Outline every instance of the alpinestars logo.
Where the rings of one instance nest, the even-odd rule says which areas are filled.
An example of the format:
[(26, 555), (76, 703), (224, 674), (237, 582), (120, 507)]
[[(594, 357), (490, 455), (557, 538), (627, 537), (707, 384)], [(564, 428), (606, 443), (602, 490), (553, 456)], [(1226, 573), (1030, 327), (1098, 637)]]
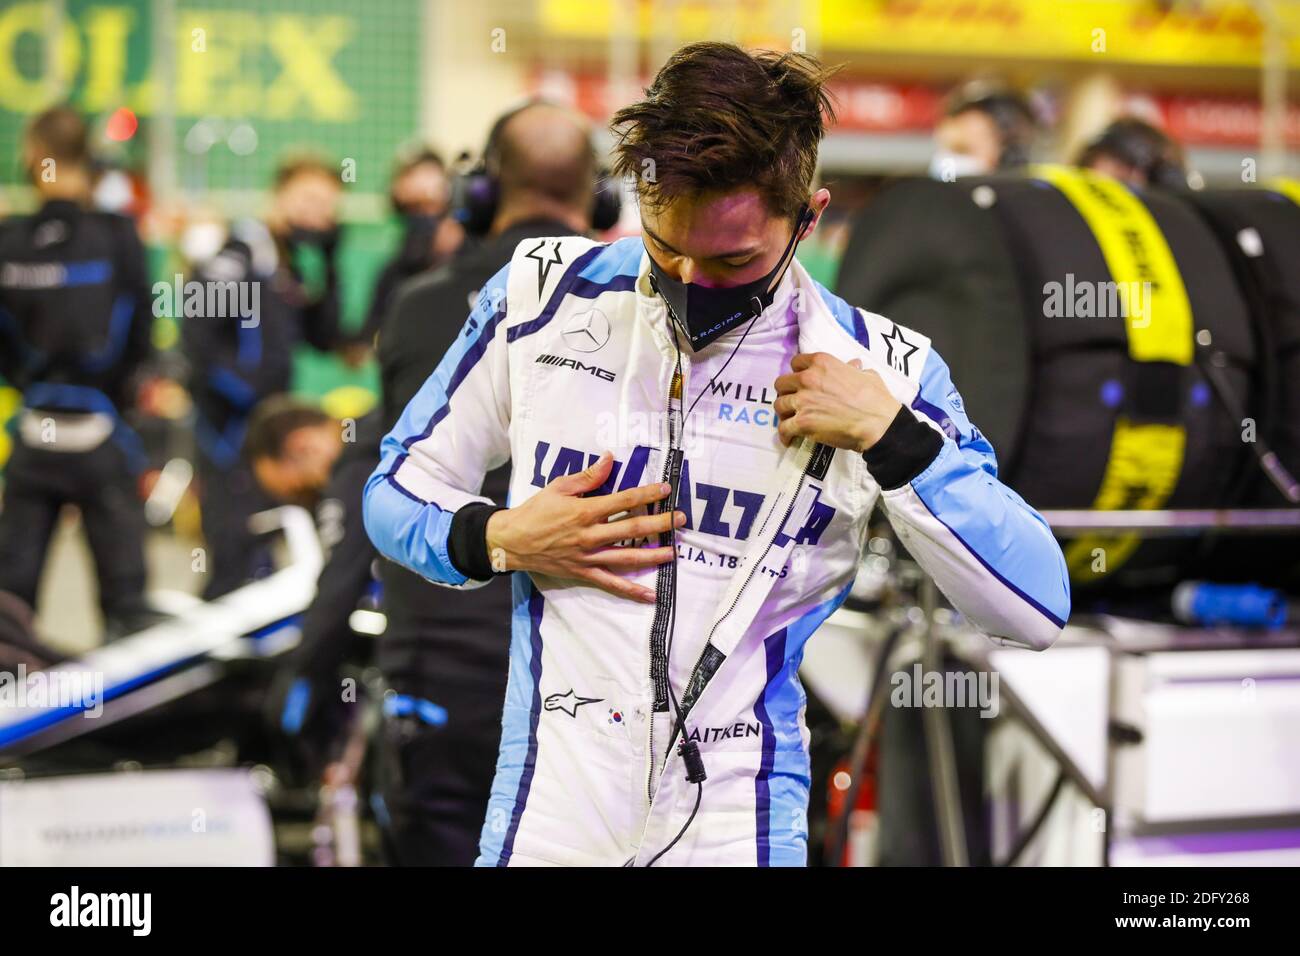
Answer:
[(603, 702), (603, 699), (589, 698), (576, 695), (575, 690), (571, 689), (563, 694), (558, 693), (549, 695), (544, 702), (544, 709), (548, 711), (559, 710), (576, 719), (577, 709), (584, 704)]
[[(559, 240), (544, 240), (538, 241), (538, 245), (525, 254), (526, 258), (533, 259), (537, 264), (538, 296), (541, 297), (552, 266), (561, 265), (563, 261), (559, 250)], [(549, 244), (549, 248), (543, 249)]]
[(587, 372), (595, 377), (607, 382), (614, 382), (616, 377), (614, 372), (608, 370), (595, 365), (587, 365), (573, 358), (543, 354), (536, 359), (536, 363), (560, 367), (568, 367), (580, 372)]
[(887, 348), (886, 361), (891, 367), (905, 375), (910, 374), (909, 366), (911, 357), (919, 350), (919, 346), (905, 339), (898, 325), (894, 324), (891, 332), (882, 336)]

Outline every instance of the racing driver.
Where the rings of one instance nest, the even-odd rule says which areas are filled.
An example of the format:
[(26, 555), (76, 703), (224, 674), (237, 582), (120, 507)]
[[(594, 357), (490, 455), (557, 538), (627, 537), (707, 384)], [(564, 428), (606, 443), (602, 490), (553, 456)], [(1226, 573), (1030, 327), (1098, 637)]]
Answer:
[[(847, 595), (878, 499), (902, 543), (967, 619), (996, 639), (1040, 650), (1052, 644), (1069, 613), (1069, 589), (1061, 551), (1039, 515), (998, 480), (993, 449), (968, 418), (944, 363), (924, 336), (840, 300), (809, 277), (794, 255), (828, 206), (829, 191), (812, 188), (819, 144), (834, 113), (824, 86), (830, 73), (808, 54), (749, 52), (728, 44), (698, 42), (674, 53), (640, 101), (615, 115), (617, 173), (635, 178), (644, 235), (604, 244), (580, 237), (526, 240), (479, 294), (463, 331), (383, 443), (381, 463), (366, 485), (365, 523), (379, 551), (436, 583), (471, 588), (498, 573), (515, 572), (510, 664), (496, 775), (480, 842), (479, 865), (804, 865), (810, 772), (799, 670), (803, 645)], [(498, 508), (477, 494), (484, 474), (511, 460), (510, 507)]]

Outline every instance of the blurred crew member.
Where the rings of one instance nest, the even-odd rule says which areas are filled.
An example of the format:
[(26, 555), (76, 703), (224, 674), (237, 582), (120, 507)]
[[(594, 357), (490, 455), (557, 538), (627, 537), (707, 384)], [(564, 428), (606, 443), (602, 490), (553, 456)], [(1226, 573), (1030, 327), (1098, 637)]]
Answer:
[(1019, 93), (977, 81), (960, 88), (945, 104), (944, 115), (934, 130), (936, 151), (930, 163), (930, 176), (950, 181), (958, 177), (986, 175), (1028, 164), (1038, 124), (1029, 102)]
[(447, 216), (450, 200), (450, 185), (445, 165), (439, 154), (426, 148), (400, 159), (394, 172), (390, 192), (393, 210), (400, 218), (403, 232), (398, 250), (381, 272), (376, 282), (362, 336), (366, 345), (372, 341), (392, 301), (393, 293), (403, 281), (447, 262), (459, 246), (464, 234), (459, 224)]
[(338, 737), (346, 727), (346, 711), (341, 689), (341, 671), (345, 663), (365, 660), (371, 641), (358, 639), (349, 623), (350, 616), (370, 591), (375, 553), (362, 525), (361, 494), (377, 459), (383, 429), (377, 412), (353, 423), (341, 423), (310, 404), (284, 396), (273, 396), (259, 404), (250, 418), (242, 452), (261, 488), (275, 500), (313, 508), (326, 561), (318, 580), (317, 593), (303, 619), (301, 642), (285, 659), (273, 698), (279, 728), (299, 745), (298, 754), (310, 774), (317, 777), (327, 761), (337, 755)]
[[(489, 796), (500, 733), (500, 704), (506, 685), (511, 597), (508, 581), (497, 581), (473, 593), (450, 592), (391, 562), (380, 563), (388, 628), (378, 644), (379, 664), (389, 684), (403, 696), (436, 705), (447, 721), (441, 724), (425, 720), (419, 707), (385, 721), (380, 791), (390, 818), (390, 849), (400, 864), (468, 865), (473, 862)], [(463, 315), (520, 243), (543, 236), (579, 235), (589, 228), (595, 185), (595, 159), (585, 123), (567, 110), (538, 102), (506, 115), (496, 124), (485, 150), (486, 173), (493, 178), (497, 200), (486, 242), (458, 256), (448, 266), (401, 286), (379, 336), (385, 425), (390, 428), (445, 354), (457, 344)], [(505, 465), (485, 475), (482, 495), (504, 503), (510, 472)]]
[[(829, 72), (807, 54), (750, 53), (729, 44), (699, 42), (672, 55), (641, 101), (615, 114), (617, 173), (636, 178), (643, 236), (603, 245), (582, 237), (528, 238), (483, 289), (461, 334), (382, 443), (382, 460), (366, 488), (365, 525), (379, 551), (438, 583), (467, 588), (514, 570), (514, 616), (499, 758), (477, 860), (484, 865), (804, 864), (810, 780), (798, 669), (805, 641), (849, 593), (877, 500), (911, 554), (966, 617), (991, 634), (1040, 649), (1054, 642), (1069, 611), (1068, 578), (1060, 549), (1040, 516), (997, 480), (993, 449), (969, 421), (945, 365), (922, 335), (839, 300), (815, 282), (793, 256), (823, 214), (831, 195), (811, 183), (831, 106), (825, 88)], [(479, 494), (486, 472), (513, 459), (508, 509)]]
[[(203, 596), (211, 601), (269, 568), (269, 560), (248, 528), (249, 516), (268, 504), (239, 455), (248, 416), (260, 399), (289, 390), (294, 349), (303, 341), (320, 351), (331, 350), (339, 344), (339, 303), (336, 255), (340, 232), (336, 216), (341, 186), (336, 170), (315, 159), (296, 159), (282, 164), (276, 174), (271, 209), (264, 223), (238, 222), (220, 251), (196, 270), (193, 277), (207, 292), (193, 310), (187, 305), (181, 324), (183, 350), (190, 366), (189, 388), (196, 405), (200, 500), (210, 576)], [(316, 295), (309, 290), (299, 263), (304, 248), (313, 247), (324, 265), (323, 289)]]
[(145, 605), (144, 517), (136, 483), (144, 462), (139, 440), (121, 417), (133, 406), (144, 364), (151, 354), (151, 297), (144, 250), (131, 221), (120, 216), (90, 210), (92, 175), (85, 123), (73, 110), (59, 106), (35, 117), (25, 133), (22, 158), (42, 203), (36, 214), (11, 218), (0, 227), (0, 374), (23, 393), (24, 408), (17, 420), (17, 437), (7, 470), (3, 511), (0, 515), (0, 586), (33, 606), (50, 539), (62, 506), (77, 505), (95, 562), (100, 602), (109, 636), (132, 631), (154, 619)]
[(1161, 130), (1137, 118), (1127, 117), (1114, 121), (1084, 147), (1075, 164), (1093, 170), (1139, 188), (1154, 186), (1177, 190), (1187, 188), (1187, 173), (1183, 149)]

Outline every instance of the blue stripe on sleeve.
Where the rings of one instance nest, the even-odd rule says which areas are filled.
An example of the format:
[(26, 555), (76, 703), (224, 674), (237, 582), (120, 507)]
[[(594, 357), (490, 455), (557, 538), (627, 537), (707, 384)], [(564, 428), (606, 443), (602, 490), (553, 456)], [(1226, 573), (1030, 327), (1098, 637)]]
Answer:
[(458, 337), (420, 391), (407, 408), (391, 434), (400, 437), (402, 450), (428, 437), (448, 412), (450, 399), (458, 387), (473, 370), (490, 345), (498, 325), (506, 316), (506, 291), (510, 266), (506, 265), (480, 291), (476, 304)]
[(402, 488), (382, 470), (386, 466), (382, 463), (368, 480), (363, 499), (363, 521), (371, 541), (382, 554), (431, 580), (455, 586), (463, 585), (468, 578), (452, 565), (448, 550), (448, 539), (454, 512), (445, 511), (432, 502), (423, 502)]
[[(1063, 586), (1065, 570), (1059, 547), (1052, 543), (1058, 557), (1058, 565), (1042, 560), (1043, 552), (1032, 548), (1012, 549), (1007, 528), (990, 527), (987, 517), (960, 511), (961, 505), (955, 501), (940, 513), (941, 504), (951, 498), (967, 502), (970, 496), (965, 494), (953, 496), (946, 493), (953, 483), (949, 477), (925, 493), (913, 486), (924, 505), (934, 518), (947, 528), (987, 572), (1058, 627), (1064, 627), (1069, 615), (1069, 590)], [(1044, 521), (1009, 488), (1002, 492), (1011, 496), (1042, 525), (1049, 540), (1052, 536)], [(1034, 597), (1035, 594), (1058, 599), (1055, 609)], [(997, 567), (985, 555), (995, 556)]]
[(911, 407), (937, 423), (945, 435), (957, 442), (963, 450), (972, 452), (981, 457), (981, 467), (993, 475), (997, 475), (997, 460), (993, 447), (966, 414), (963, 401), (952, 380), (948, 367), (936, 351), (931, 349), (922, 372), (920, 387)]
[(436, 582), (463, 585), (467, 579), (449, 560), (448, 539), (453, 513), (443, 509), (435, 502), (427, 501), (399, 483), (395, 475), (408, 456), (408, 447), (429, 437), (448, 412), (450, 398), (484, 355), (500, 322), (505, 319), (506, 285), (510, 268), (507, 264), (484, 287), (461, 333), (381, 444), (381, 461), (366, 485), (363, 512), (365, 526), (373, 543), (382, 554)]
[[(997, 480), (997, 463), (992, 446), (970, 420), (943, 360), (932, 350), (923, 369), (921, 387), (913, 407), (937, 421), (950, 437), (936, 460), (910, 484), (927, 509), (989, 573), (1059, 627), (1069, 616), (1070, 597), (1063, 557), (1046, 523), (1018, 494)], [(1042, 547), (1034, 546), (1034, 535), (1039, 537)]]

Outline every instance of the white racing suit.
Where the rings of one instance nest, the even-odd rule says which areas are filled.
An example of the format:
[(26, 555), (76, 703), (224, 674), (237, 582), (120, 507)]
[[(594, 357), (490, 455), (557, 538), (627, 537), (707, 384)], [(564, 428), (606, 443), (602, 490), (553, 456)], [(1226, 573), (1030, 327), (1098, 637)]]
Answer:
[[(844, 303), (811, 279), (796, 260), (725, 370), (744, 325), (696, 353), (682, 351), (683, 386), (675, 399), (671, 388), (678, 355), (665, 307), (648, 285), (649, 260), (638, 238), (602, 245), (583, 238), (526, 241), (482, 291), (462, 333), (383, 443), (382, 461), (366, 486), (365, 523), (378, 550), (434, 582), (456, 587), (477, 585), (452, 560), (453, 521), (472, 515), (485, 472), (512, 460), (510, 504), (518, 505), (555, 478), (587, 467), (607, 448), (616, 461), (601, 494), (664, 479), (671, 448), (682, 450), (677, 506), (689, 519), (677, 536), (677, 562), (631, 575), (659, 593), (655, 606), (618, 598), (590, 586), (516, 572), (509, 675), (496, 776), (480, 843), (479, 865), (645, 865), (672, 842), (695, 807), (697, 792), (671, 739), (677, 700), (706, 771), (697, 816), (660, 864), (803, 865), (806, 855), (810, 771), (799, 669), (804, 643), (847, 595), (865, 545), (868, 519), (878, 498), (903, 544), (968, 620), (992, 636), (1042, 650), (1054, 641), (1070, 611), (1062, 552), (1037, 512), (997, 480), (993, 449), (967, 418), (945, 365), (923, 336)], [(920, 429), (926, 459), (906, 468), (803, 440), (785, 449), (777, 438), (773, 382), (797, 352), (825, 352), (876, 370), (905, 408), (894, 425)]]

